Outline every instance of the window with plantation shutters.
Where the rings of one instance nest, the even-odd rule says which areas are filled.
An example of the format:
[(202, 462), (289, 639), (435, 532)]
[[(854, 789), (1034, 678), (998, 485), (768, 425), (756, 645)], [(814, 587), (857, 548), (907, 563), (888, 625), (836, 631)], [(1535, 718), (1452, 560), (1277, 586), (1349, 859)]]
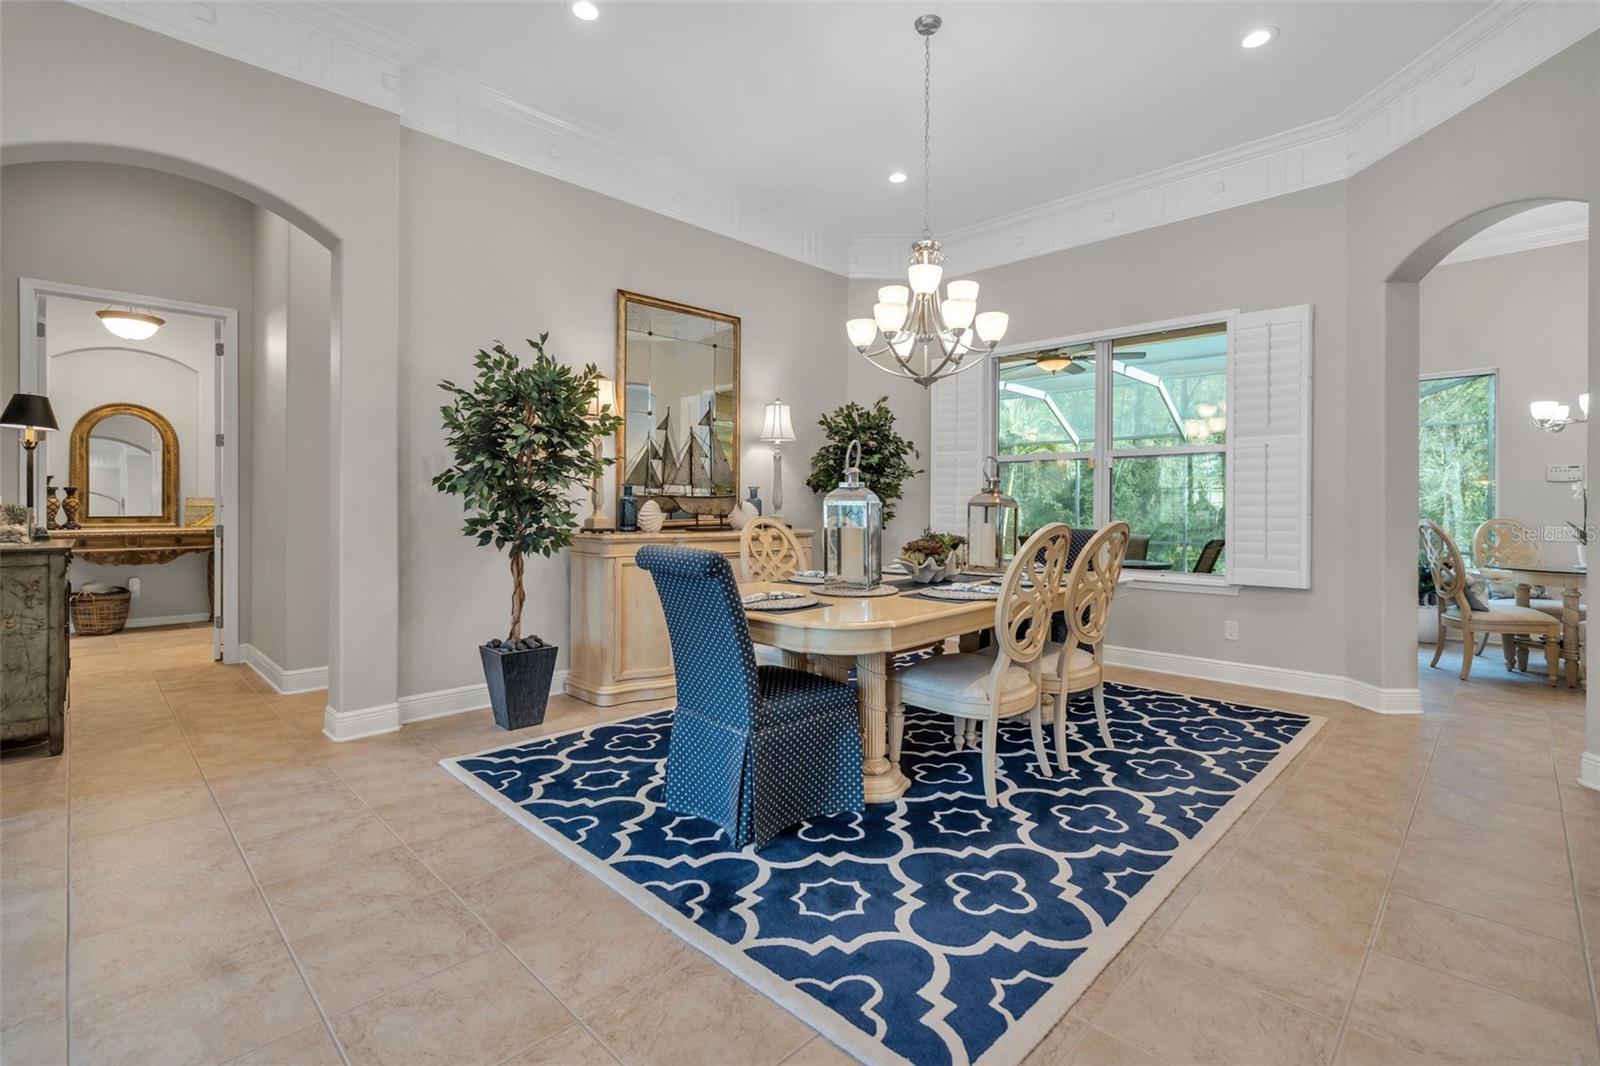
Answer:
[(1230, 380), (1228, 468), (1230, 472), (1227, 544), (1230, 582), (1241, 585), (1292, 588), (1310, 588), (1310, 458), (1312, 359), (1311, 307), (1303, 305), (1239, 314), (1235, 322)]
[(929, 461), (930, 523), (934, 530), (965, 533), (967, 501), (981, 488), (981, 470), (984, 458), (990, 454), (989, 409), (992, 402), (991, 369), (986, 359), (981, 365), (931, 385), (931, 433)]

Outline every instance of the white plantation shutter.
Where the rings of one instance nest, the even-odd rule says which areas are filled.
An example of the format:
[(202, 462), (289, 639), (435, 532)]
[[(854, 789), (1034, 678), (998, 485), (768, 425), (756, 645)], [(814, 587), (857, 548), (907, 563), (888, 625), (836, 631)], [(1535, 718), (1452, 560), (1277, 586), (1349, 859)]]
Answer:
[(1227, 512), (1227, 568), (1229, 580), (1237, 585), (1295, 588), (1310, 588), (1311, 306), (1303, 305), (1238, 315), (1235, 325), (1229, 411), (1229, 460), (1231, 496)]
[(994, 403), (991, 378), (992, 369), (987, 358), (983, 364), (937, 382), (931, 388), (931, 425), (929, 462), (930, 508), (929, 521), (932, 529), (963, 534), (966, 529), (966, 504), (981, 487), (982, 463), (993, 447), (988, 431), (990, 409)]

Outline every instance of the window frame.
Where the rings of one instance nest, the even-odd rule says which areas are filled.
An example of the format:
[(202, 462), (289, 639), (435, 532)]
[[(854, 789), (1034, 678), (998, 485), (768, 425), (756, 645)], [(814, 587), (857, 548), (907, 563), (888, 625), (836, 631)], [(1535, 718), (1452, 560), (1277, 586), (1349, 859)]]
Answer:
[[(1447, 379), (1488, 377), (1492, 379), (1492, 396), (1493, 404), (1490, 419), (1494, 499), (1497, 513), (1500, 509), (1501, 493), (1500, 465), (1501, 445), (1500, 405), (1502, 394), (1501, 369), (1497, 366), (1492, 367), (1420, 373), (1418, 377), (1418, 389), (1425, 381)], [(1459, 545), (1465, 558), (1469, 559), (1474, 567), (1478, 565), (1473, 555), (1472, 546), (1469, 541)], [(1420, 518), (1420, 471), (1419, 467), (1418, 509)], [(1419, 452), (1421, 426), (1419, 410)]]
[[(1234, 472), (1233, 453), (1234, 434), (1230, 423), (1222, 445), (1180, 445), (1167, 448), (1115, 449), (1112, 437), (1112, 405), (1115, 371), (1109, 366), (1113, 342), (1124, 337), (1209, 325), (1223, 325), (1226, 335), (1225, 388), (1230, 416), (1234, 406), (1235, 327), (1240, 311), (1236, 308), (1000, 346), (992, 354), (987, 371), (989, 404), (989, 450), (1003, 468), (1008, 463), (1087, 459), (1094, 479), (1093, 496), (1094, 523), (1099, 528), (1111, 520), (1111, 467), (1117, 458), (1140, 458), (1208, 454), (1224, 455), (1224, 528), (1231, 532)], [(1000, 359), (1046, 349), (1094, 343), (1095, 347), (1095, 437), (1093, 449), (1008, 456), (1000, 452)], [(1196, 574), (1189, 572), (1123, 570), (1119, 583), (1134, 587), (1183, 591), (1230, 592), (1237, 589), (1229, 574)]]

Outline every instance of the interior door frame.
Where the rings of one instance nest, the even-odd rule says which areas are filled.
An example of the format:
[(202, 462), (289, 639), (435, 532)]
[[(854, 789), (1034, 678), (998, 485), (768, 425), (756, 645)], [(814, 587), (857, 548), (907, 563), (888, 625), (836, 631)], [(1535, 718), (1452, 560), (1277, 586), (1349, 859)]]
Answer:
[[(240, 364), (238, 310), (154, 296), (20, 277), (18, 283), (19, 391), (48, 394), (48, 356), (38, 332), (40, 300), (53, 296), (109, 303), (133, 304), (147, 309), (220, 320), (224, 346), (219, 368), (222, 394), (222, 420), (218, 430), (224, 438), (220, 501), (222, 514), (222, 565), (217, 576), (221, 590), (222, 662), (239, 663), (239, 541), (240, 471), (239, 398)], [(44, 434), (38, 449), (40, 466), (47, 469), (50, 434)], [(43, 478), (36, 487), (35, 507), (43, 514)], [(25, 457), (19, 454), (19, 486), (25, 474)]]

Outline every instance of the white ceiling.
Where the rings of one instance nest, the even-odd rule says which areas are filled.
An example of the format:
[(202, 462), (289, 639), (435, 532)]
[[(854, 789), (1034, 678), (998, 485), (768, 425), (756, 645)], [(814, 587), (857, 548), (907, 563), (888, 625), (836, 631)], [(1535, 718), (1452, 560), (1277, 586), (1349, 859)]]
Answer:
[[(355, 2), (297, 7), (336, 10), (420, 49), (420, 63), (456, 68), (522, 105), (672, 161), (683, 169), (753, 193), (822, 228), (845, 234), (913, 232), (920, 227), (922, 42), (910, 26), (915, 16), (934, 9), (946, 20), (934, 42), (934, 229), (949, 232), (1336, 116), (1489, 5), (1480, 2), (1074, 3), (798, 3), (628, 3), (599, 0), (601, 18), (583, 23), (563, 3)], [(1237, 43), (1248, 28), (1278, 26), (1278, 40), (1250, 52)], [(893, 187), (885, 176), (903, 168), (913, 180)]]

